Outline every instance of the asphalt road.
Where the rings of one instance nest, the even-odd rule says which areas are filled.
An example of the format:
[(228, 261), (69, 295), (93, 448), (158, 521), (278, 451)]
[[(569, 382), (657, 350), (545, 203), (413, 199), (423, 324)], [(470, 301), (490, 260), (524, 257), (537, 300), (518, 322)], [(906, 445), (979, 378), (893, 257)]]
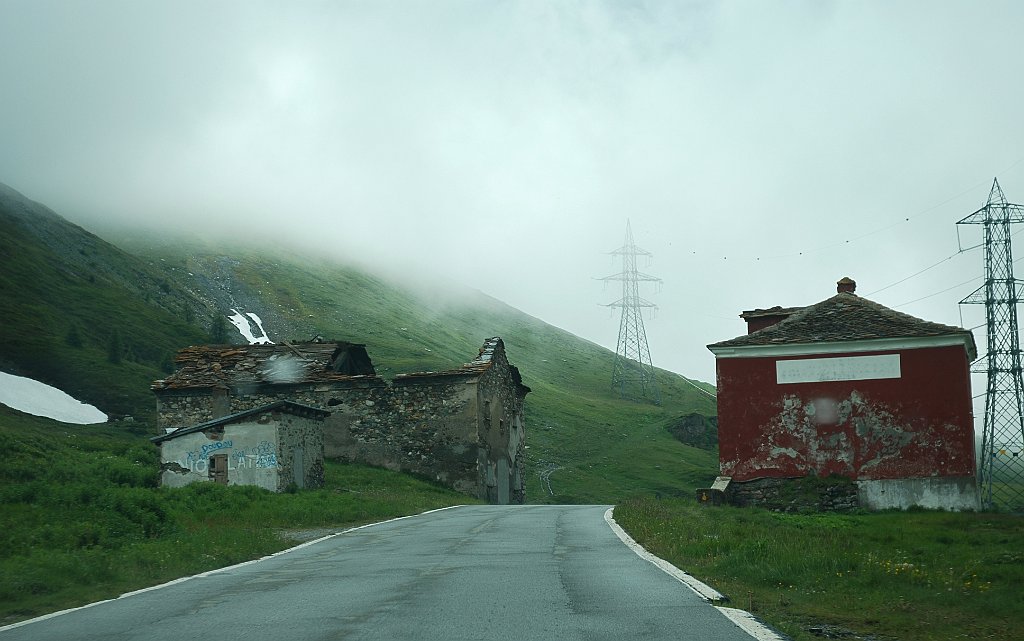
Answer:
[(637, 556), (616, 537), (602, 517), (607, 506), (466, 506), (375, 525), (345, 533), (287, 553), (2, 631), (0, 640), (104, 639), (154, 641), (192, 639), (261, 641), (349, 639), (414, 640), (563, 640), (690, 639), (704, 641), (751, 641), (751, 637), (684, 585)]

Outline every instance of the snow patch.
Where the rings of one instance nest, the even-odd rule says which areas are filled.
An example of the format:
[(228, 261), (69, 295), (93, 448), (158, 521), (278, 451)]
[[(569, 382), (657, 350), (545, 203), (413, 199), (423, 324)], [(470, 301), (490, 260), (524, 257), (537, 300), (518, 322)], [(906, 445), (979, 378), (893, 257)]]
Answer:
[[(228, 316), (229, 321), (235, 326), (243, 337), (247, 340), (250, 345), (255, 344), (274, 344), (270, 340), (265, 331), (260, 317), (254, 313), (250, 312), (244, 315), (237, 310), (232, 308), (233, 315)], [(256, 336), (252, 330), (258, 329), (260, 335)]]
[(60, 390), (32, 379), (0, 372), (0, 403), (17, 410), (34, 415), (50, 418), (61, 422), (86, 425), (84, 424), (106, 423), (108, 416), (93, 406), (83, 403)]

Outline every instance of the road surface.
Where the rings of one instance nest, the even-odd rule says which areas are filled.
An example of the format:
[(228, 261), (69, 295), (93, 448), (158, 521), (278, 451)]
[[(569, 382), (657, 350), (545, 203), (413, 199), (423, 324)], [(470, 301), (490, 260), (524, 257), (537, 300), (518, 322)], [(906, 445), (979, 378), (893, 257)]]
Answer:
[(752, 637), (681, 583), (636, 555), (616, 537), (602, 517), (608, 506), (464, 506), (356, 529), (256, 563), (245, 564), (0, 631), (0, 641), (71, 639), (170, 641), (190, 639), (263, 641), (351, 639), (356, 640), (561, 640), (690, 639), (702, 641), (751, 641)]

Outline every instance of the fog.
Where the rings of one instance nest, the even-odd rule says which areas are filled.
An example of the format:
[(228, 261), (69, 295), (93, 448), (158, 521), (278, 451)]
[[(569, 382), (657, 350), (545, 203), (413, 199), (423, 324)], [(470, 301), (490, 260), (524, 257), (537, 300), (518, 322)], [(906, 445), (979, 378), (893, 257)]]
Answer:
[[(713, 382), (715, 361), (704, 345), (745, 333), (738, 312), (756, 307), (805, 305), (830, 297), (842, 276), (855, 278), (860, 295), (927, 320), (960, 325), (959, 301), (982, 283), (982, 253), (957, 251), (981, 241), (980, 226), (957, 229), (954, 223), (983, 205), (996, 175), (1010, 201), (1024, 202), (1024, 129), (1020, 122), (1023, 4), (1016, 2), (299, 2), (64, 2), (1, 0), (0, 10), (0, 180), (84, 226), (125, 224), (277, 239), (399, 272), (431, 273), (476, 288), (557, 326), (614, 349), (619, 318), (601, 305), (619, 299), (619, 290), (596, 279), (622, 269), (608, 252), (621, 246), (628, 218), (638, 244), (654, 255), (641, 270), (663, 278), (663, 288), (642, 293), (660, 308), (645, 320), (654, 365)], [(962, 311), (967, 328), (983, 323), (983, 308)]]

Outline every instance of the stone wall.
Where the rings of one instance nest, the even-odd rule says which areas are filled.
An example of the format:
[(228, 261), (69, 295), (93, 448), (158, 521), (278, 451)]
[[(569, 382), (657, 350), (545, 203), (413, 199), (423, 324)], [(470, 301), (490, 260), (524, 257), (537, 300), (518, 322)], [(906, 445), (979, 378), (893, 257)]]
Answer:
[(213, 399), (212, 390), (206, 389), (190, 390), (172, 392), (164, 391), (157, 392), (157, 422), (160, 434), (176, 429), (196, 425), (213, 419)]
[(765, 478), (742, 482), (731, 481), (726, 492), (726, 501), (732, 505), (743, 506), (756, 506), (784, 512), (833, 511), (851, 510), (859, 507), (857, 484), (850, 479), (838, 476), (828, 477), (780, 478)]
[(161, 482), (163, 486), (180, 487), (194, 482), (211, 480), (210, 468), (211, 458), (218, 456), (226, 457), (227, 485), (255, 485), (273, 491), (282, 491), (290, 486), (315, 488), (323, 486), (323, 436), (322, 419), (315, 419), (280, 411), (267, 411), (226, 422), (220, 422), (206, 429), (177, 436), (161, 442)]
[[(162, 434), (168, 428), (187, 427), (284, 399), (332, 412), (323, 423), (322, 451), (326, 457), (369, 464), (417, 475), (492, 503), (524, 503), (525, 499), (523, 400), (516, 380), (502, 350), (495, 350), (491, 365), (481, 372), (404, 376), (389, 383), (377, 377), (362, 377), (355, 381), (312, 384), (242, 386), (221, 390), (158, 390), (158, 426)], [(282, 445), (278, 456), (285, 487), (292, 478), (291, 462), (295, 448), (307, 445)], [(309, 484), (322, 476), (322, 464), (318, 473), (311, 470), (302, 473)]]
[(480, 379), (478, 393), (480, 405), (480, 465), (483, 469), (483, 479), (486, 490), (486, 498), (490, 503), (505, 504), (521, 504), (525, 502), (524, 464), (525, 454), (525, 430), (523, 418), (523, 397), (517, 393), (518, 384), (513, 377), (512, 370), (502, 352), (495, 352), (493, 365)]
[(161, 443), (161, 485), (169, 487), (180, 487), (196, 482), (210, 482), (210, 459), (217, 455), (226, 455), (228, 485), (254, 485), (273, 491), (279, 491), (277, 464), (277, 439), (276, 426), (261, 416), (222, 426), (222, 429), (186, 434)]
[(380, 466), (421, 476), (483, 499), (477, 461), (476, 379), (456, 376), (439, 376), (409, 381), (395, 381), (392, 385), (369, 389), (334, 390), (325, 400), (332, 414), (325, 425), (327, 457)]
[(306, 418), (282, 413), (279, 417), (277, 429), (277, 447), (278, 491), (282, 491), (293, 485), (296, 489), (324, 487), (324, 432), (322, 422), (315, 422)]

